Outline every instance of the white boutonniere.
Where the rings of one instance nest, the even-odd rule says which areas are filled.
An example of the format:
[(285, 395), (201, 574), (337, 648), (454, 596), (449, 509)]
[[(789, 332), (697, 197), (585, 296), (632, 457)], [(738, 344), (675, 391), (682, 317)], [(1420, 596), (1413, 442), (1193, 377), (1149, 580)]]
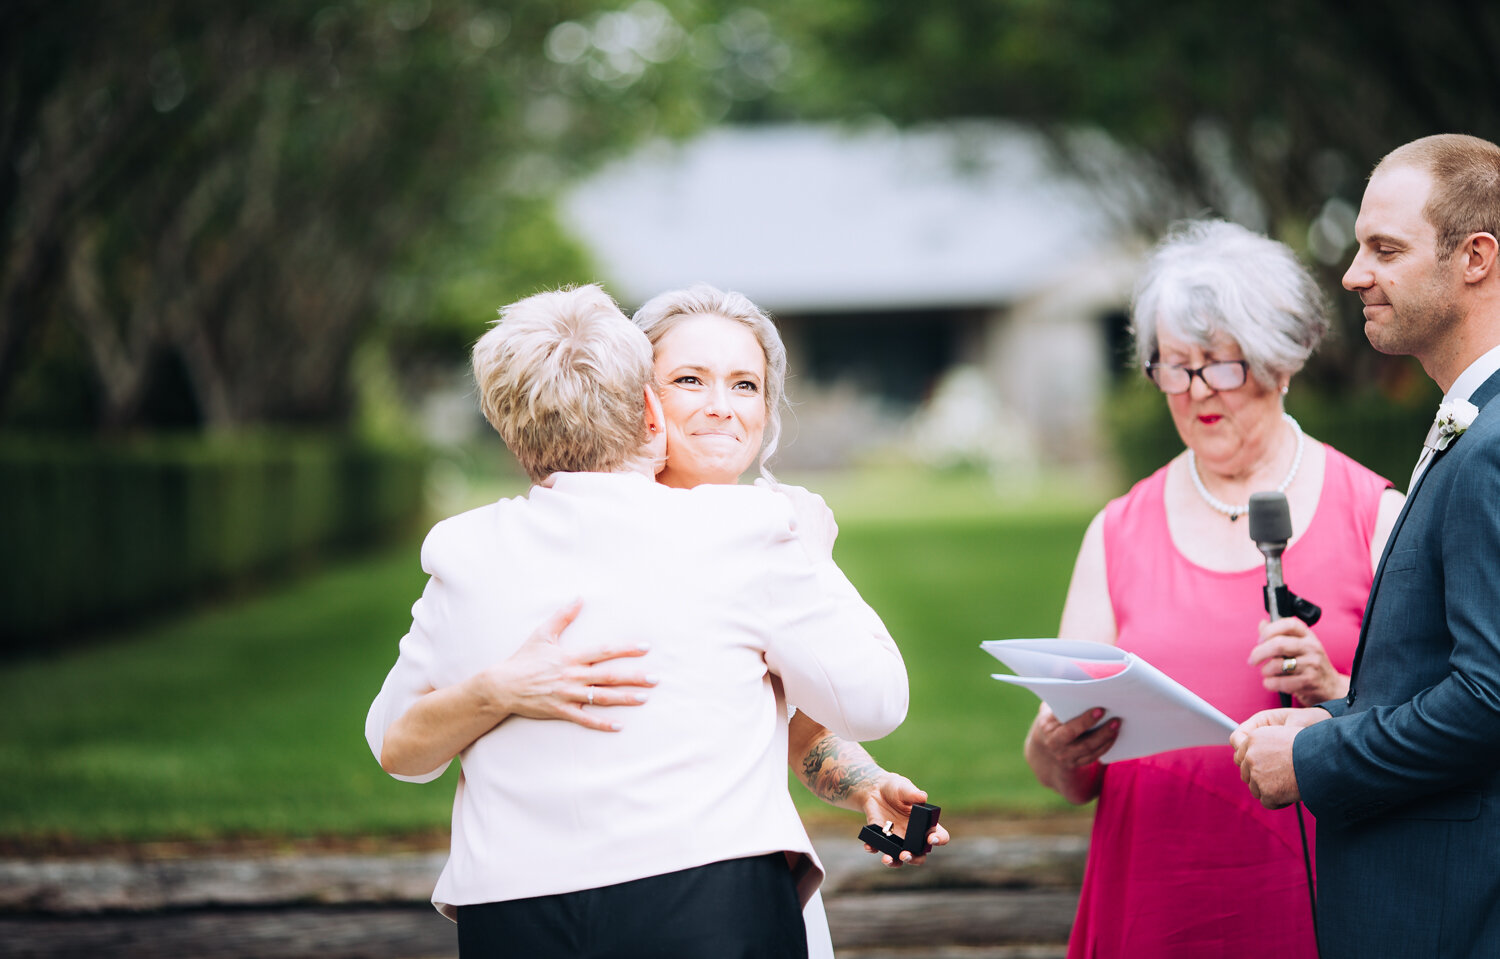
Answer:
[(1426, 444), (1439, 451), (1446, 449), (1452, 441), (1467, 430), (1479, 413), (1478, 408), (1466, 400), (1457, 400), (1441, 404)]

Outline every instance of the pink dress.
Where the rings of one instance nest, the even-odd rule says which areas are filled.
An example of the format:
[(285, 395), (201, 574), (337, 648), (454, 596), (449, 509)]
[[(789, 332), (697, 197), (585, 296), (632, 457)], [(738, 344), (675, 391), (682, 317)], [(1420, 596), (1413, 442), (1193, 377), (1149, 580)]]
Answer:
[[(1223, 746), (1187, 749), (1106, 765), (1079, 906), (1069, 945), (1068, 957), (1316, 957), (1296, 809), (1264, 810), (1242, 783), (1227, 743)], [(1143, 657), (1237, 721), (1280, 702), (1262, 687), (1259, 671), (1245, 662), (1263, 618), (1264, 568), (1231, 573), (1203, 569), (1183, 557), (1170, 539), (1164, 503), (1165, 466), (1106, 506), (1104, 528), (1108, 587), (1118, 629), (1118, 645)], [(1319, 502), (1308, 529), (1282, 556), (1287, 586), (1324, 609), (1316, 633), (1338, 671), (1349, 673), (1372, 577), (1370, 546), (1382, 492), (1390, 483), (1327, 446), (1327, 466)], [(1313, 818), (1304, 811), (1311, 844)]]

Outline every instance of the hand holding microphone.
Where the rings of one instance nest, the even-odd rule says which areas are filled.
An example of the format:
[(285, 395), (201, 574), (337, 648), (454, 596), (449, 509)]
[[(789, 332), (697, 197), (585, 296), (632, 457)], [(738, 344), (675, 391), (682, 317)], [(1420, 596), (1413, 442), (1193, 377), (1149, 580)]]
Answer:
[(1294, 695), (1299, 705), (1311, 705), (1347, 694), (1349, 680), (1334, 669), (1321, 643), (1309, 628), (1321, 617), (1321, 608), (1289, 591), (1284, 582), (1281, 557), (1293, 532), (1288, 504), (1284, 494), (1273, 491), (1251, 494), (1249, 504), (1250, 536), (1266, 559), (1266, 578), (1263, 600), (1271, 621), (1261, 625), (1260, 642), (1250, 653), (1250, 664), (1261, 664), (1265, 687), (1280, 693), (1282, 706), (1291, 706)]
[(1249, 501), (1249, 534), (1265, 558), (1267, 579), (1265, 590), (1264, 605), (1272, 620), (1287, 616), (1296, 616), (1309, 626), (1315, 625), (1321, 615), (1320, 607), (1290, 592), (1283, 580), (1281, 557), (1293, 532), (1288, 502), (1283, 492), (1259, 492), (1251, 495)]
[(1336, 670), (1315, 633), (1294, 616), (1260, 623), (1259, 642), (1249, 653), (1247, 664), (1260, 667), (1264, 688), (1289, 696), (1295, 700), (1294, 705), (1309, 706), (1330, 700), (1342, 698), (1348, 694), (1350, 678)]

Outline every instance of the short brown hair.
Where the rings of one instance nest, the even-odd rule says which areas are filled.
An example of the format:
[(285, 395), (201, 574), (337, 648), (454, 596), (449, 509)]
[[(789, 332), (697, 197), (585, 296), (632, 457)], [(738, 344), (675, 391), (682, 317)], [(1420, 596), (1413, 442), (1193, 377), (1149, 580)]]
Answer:
[(1418, 139), (1393, 150), (1377, 165), (1376, 170), (1388, 166), (1412, 166), (1429, 172), (1433, 181), (1432, 191), (1423, 214), (1436, 230), (1436, 254), (1441, 261), (1449, 258), (1467, 238), (1476, 233), (1488, 233), (1500, 239), (1500, 146), (1481, 138), (1458, 134), (1441, 134)]
[(501, 309), (498, 321), (473, 347), (472, 362), (483, 412), (534, 482), (554, 472), (610, 472), (622, 468), (648, 438), (645, 422), (645, 393), (653, 374), (651, 347), (644, 334), (626, 318), (612, 298), (597, 284), (536, 294)]

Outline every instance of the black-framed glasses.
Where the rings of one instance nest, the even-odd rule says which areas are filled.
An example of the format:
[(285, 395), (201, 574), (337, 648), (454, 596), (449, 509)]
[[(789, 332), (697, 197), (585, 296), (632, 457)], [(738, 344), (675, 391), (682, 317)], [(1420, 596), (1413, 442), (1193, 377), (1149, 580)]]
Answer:
[(1199, 377), (1209, 389), (1217, 392), (1237, 389), (1246, 383), (1248, 364), (1245, 360), (1212, 362), (1198, 368), (1191, 368), (1154, 362), (1145, 365), (1146, 374), (1162, 392), (1171, 395), (1179, 395), (1190, 391), (1193, 376)]

